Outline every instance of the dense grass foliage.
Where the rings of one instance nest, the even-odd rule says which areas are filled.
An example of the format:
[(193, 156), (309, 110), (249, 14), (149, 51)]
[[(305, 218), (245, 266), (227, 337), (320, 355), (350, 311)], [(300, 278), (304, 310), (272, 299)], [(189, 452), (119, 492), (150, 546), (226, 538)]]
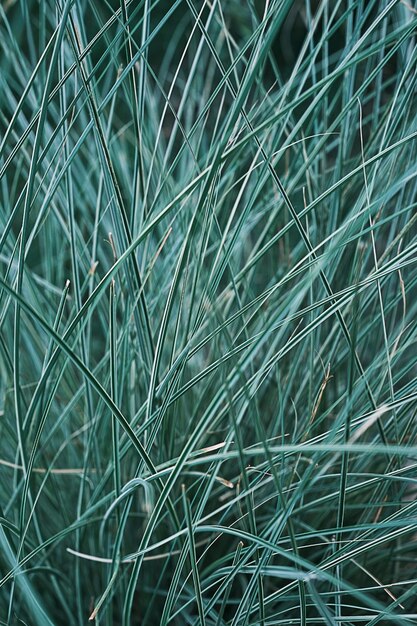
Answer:
[(91, 620), (103, 626), (167, 625), (246, 626), (417, 623), (416, 385), (417, 247), (417, 85), (416, 8), (406, 0), (9, 0), (0, 5), (0, 624), (81, 626)]

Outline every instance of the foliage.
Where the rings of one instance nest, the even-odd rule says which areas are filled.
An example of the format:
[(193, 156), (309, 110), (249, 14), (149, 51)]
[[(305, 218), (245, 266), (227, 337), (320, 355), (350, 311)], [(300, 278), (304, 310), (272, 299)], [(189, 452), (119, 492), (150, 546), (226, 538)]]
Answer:
[(417, 619), (416, 412), (416, 136), (417, 10), (399, 0), (210, 0), (89, 0), (6, 0), (0, 6), (0, 303), (0, 622), (6, 624), (59, 624), (144, 625), (411, 624)]

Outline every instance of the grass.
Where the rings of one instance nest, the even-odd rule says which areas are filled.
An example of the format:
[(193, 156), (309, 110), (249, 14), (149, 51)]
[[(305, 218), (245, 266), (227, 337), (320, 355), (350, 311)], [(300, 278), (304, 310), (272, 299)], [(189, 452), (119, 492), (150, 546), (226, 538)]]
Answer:
[(129, 626), (161, 624), (223, 626), (416, 624), (417, 617), (416, 403), (417, 223), (416, 138), (417, 8), (410, 2), (379, 0), (227, 0), (105, 0), (9, 0), (0, 6), (0, 624)]

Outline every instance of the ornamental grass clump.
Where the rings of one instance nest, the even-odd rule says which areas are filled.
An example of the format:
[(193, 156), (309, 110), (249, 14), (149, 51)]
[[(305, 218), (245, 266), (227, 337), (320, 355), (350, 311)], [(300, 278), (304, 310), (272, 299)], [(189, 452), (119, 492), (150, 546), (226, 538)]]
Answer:
[(0, 9), (0, 625), (79, 626), (90, 621), (103, 626), (199, 626), (415, 624), (417, 619), (417, 447), (416, 442), (417, 176), (417, 9), (410, 0), (171, 0), (7, 0)]

